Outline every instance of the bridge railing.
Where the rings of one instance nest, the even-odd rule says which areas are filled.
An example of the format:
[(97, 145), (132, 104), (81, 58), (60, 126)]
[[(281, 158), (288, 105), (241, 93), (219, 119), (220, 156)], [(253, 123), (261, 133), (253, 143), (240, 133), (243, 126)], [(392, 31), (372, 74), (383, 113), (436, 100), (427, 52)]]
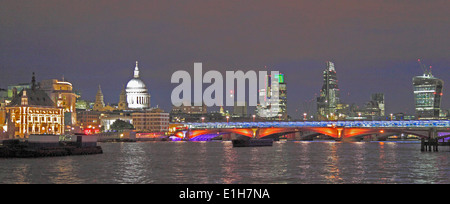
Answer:
[(446, 120), (415, 120), (413, 121), (311, 121), (289, 122), (217, 122), (195, 123), (185, 123), (189, 128), (194, 129), (211, 129), (234, 128), (250, 128), (257, 127), (261, 128), (278, 127), (288, 128), (303, 127), (354, 127), (367, 128), (380, 127), (407, 128), (422, 128), (433, 127), (450, 128), (450, 121)]

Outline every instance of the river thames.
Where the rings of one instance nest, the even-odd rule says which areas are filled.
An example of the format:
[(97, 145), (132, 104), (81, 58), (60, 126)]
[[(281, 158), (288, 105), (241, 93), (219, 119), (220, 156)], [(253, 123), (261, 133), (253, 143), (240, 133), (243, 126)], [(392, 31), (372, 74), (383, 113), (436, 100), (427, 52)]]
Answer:
[(420, 143), (402, 142), (358, 142), (352, 143), (330, 142), (274, 142), (273, 147), (242, 148), (233, 148), (231, 142), (147, 142), (125, 143), (99, 143), (105, 153), (97, 155), (19, 159), (0, 159), (0, 183), (94, 183), (185, 184), (316, 184), (341, 183), (373, 183), (377, 184), (402, 183), (419, 183), (423, 184), (444, 183), (450, 183), (450, 152), (448, 147), (441, 147), (439, 152), (420, 152)]

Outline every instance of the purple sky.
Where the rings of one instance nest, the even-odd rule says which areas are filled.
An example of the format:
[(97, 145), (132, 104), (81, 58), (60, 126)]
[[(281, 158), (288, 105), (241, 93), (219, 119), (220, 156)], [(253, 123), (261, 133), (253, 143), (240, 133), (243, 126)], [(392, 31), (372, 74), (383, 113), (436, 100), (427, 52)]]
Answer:
[(0, 88), (5, 88), (11, 84), (31, 81), (31, 72), (36, 72), (37, 81), (65, 76), (81, 93), (83, 99), (94, 100), (98, 85), (102, 86), (106, 103), (117, 103), (122, 86), (132, 78), (135, 60), (139, 61), (141, 77), (148, 86), (153, 106), (159, 105), (168, 112), (171, 108), (170, 95), (176, 84), (170, 84), (170, 76), (177, 70), (193, 71), (193, 62), (203, 62), (203, 72), (210, 70), (230, 71), (237, 70), (264, 70), (264, 66), (285, 73), (288, 85), (288, 113), (296, 119), (304, 110), (304, 101), (313, 99), (322, 87), (322, 72), (325, 68), (325, 61), (329, 60), (335, 63), (343, 102), (362, 104), (369, 100), (371, 93), (380, 92), (385, 93), (387, 113), (394, 112), (415, 113), (412, 90), (412, 77), (423, 74), (416, 60), (420, 57), (426, 65), (432, 65), (434, 75), (445, 82), (442, 106), (446, 109), (450, 108), (449, 66), (450, 62), (450, 1), (401, 0), (381, 1), (340, 0), (300, 1), (232, 1), (162, 0), (158, 1), (74, 0), (41, 0), (37, 1), (1, 0), (0, 7)]

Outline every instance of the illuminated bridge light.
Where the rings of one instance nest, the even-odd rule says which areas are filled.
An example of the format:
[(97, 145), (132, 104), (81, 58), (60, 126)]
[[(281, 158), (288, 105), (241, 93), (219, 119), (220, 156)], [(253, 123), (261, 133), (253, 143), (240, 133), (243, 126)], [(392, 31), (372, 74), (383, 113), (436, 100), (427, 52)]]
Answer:
[(246, 128), (257, 127), (261, 128), (280, 127), (286, 128), (289, 127), (350, 127), (371, 128), (380, 127), (378, 128), (389, 127), (401, 128), (404, 127), (414, 127), (418, 128), (423, 127), (450, 127), (450, 121), (446, 120), (435, 120), (431, 121), (338, 121), (334, 121), (294, 122), (232, 122), (228, 123), (224, 122), (206, 123), (185, 123), (190, 129), (213, 128)]
[[(194, 140), (206, 140), (210, 139), (205, 135), (230, 134), (236, 134), (251, 137), (255, 137), (260, 138), (269, 136), (273, 136), (305, 131), (318, 133), (330, 136), (336, 138), (348, 138), (372, 134), (397, 133), (403, 131), (409, 134), (415, 134), (425, 138), (429, 135), (413, 131), (424, 131), (425, 128), (444, 128), (450, 131), (450, 121), (446, 120), (433, 120), (429, 121), (316, 121), (282, 122), (220, 122), (198, 123), (185, 123), (186, 127), (190, 127), (188, 133), (179, 132), (175, 134), (178, 138), (191, 139), (200, 137)], [(419, 129), (414, 130), (415, 127)]]

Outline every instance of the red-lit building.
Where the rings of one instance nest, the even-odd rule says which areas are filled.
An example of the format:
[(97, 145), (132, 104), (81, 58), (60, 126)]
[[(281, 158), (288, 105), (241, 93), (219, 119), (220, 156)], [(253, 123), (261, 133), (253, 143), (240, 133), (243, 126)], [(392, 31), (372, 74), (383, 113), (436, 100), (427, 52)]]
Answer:
[(81, 111), (77, 111), (77, 129), (79, 128), (78, 132), (82, 131), (80, 132), (87, 134), (91, 134), (100, 132), (101, 128), (101, 123), (100, 119), (101, 113), (97, 111), (87, 111), (83, 110)]

